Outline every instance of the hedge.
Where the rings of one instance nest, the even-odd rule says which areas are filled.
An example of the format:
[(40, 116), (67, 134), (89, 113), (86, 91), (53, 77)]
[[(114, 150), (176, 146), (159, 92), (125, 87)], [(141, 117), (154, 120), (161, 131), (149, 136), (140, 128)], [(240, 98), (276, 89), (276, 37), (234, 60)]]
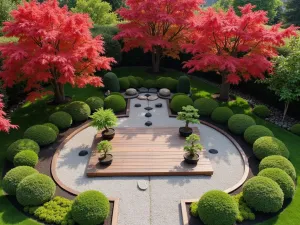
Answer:
[(9, 161), (13, 162), (13, 160), (16, 154), (24, 150), (31, 150), (38, 154), (40, 150), (39, 144), (34, 141), (29, 139), (21, 139), (14, 142), (8, 147), (7, 151), (6, 156)]
[(266, 127), (261, 125), (254, 125), (247, 128), (244, 134), (244, 138), (246, 142), (252, 145), (258, 138), (266, 136), (270, 136), (273, 137), (274, 135), (272, 131)]
[(244, 133), (247, 128), (251, 126), (256, 124), (253, 118), (247, 115), (241, 114), (236, 114), (229, 118), (228, 122), (228, 126), (229, 130), (235, 134), (240, 135)]
[(233, 111), (230, 108), (226, 107), (218, 107), (214, 109), (211, 115), (211, 119), (216, 122), (219, 123), (227, 123), (230, 117), (234, 115)]
[(105, 56), (114, 58), (118, 64), (120, 64), (122, 60), (122, 54), (121, 49), (122, 49), (120, 44), (119, 41), (113, 39), (113, 36), (109, 34), (106, 33), (102, 34), (102, 35), (104, 42)]
[(98, 109), (103, 108), (104, 104), (104, 101), (99, 97), (93, 96), (95, 97), (89, 97), (86, 101), (86, 102), (89, 106), (92, 112), (96, 111)]
[(115, 113), (120, 112), (125, 110), (126, 106), (126, 102), (123, 96), (115, 95), (110, 95), (104, 99), (104, 105), (105, 109), (112, 109)]
[(7, 194), (11, 195), (15, 195), (17, 187), (22, 180), (28, 176), (38, 172), (37, 170), (31, 167), (27, 166), (19, 166), (12, 169), (7, 172), (3, 179), (2, 186), (3, 184), (3, 189)]
[(180, 76), (178, 80), (177, 91), (177, 92), (181, 93), (190, 94), (191, 85), (190, 84), (190, 80), (188, 76)]
[(296, 180), (296, 171), (292, 163), (286, 158), (282, 156), (278, 155), (273, 155), (271, 156), (266, 157), (260, 162), (259, 167), (259, 171), (260, 171), (267, 168), (277, 168), (281, 169), (287, 173), (293, 180)]
[(284, 199), (284, 195), (280, 187), (276, 182), (269, 178), (260, 176), (257, 176), (250, 179), (244, 184), (243, 189), (243, 195), (244, 199), (248, 206), (249, 206), (255, 210), (266, 213), (273, 213), (278, 211), (282, 208)]
[(103, 80), (104, 86), (106, 90), (110, 90), (112, 92), (119, 92), (120, 90), (120, 86), (118, 78), (119, 77), (115, 76), (117, 75), (111, 72), (109, 72), (104, 75)]
[(38, 162), (38, 156), (34, 151), (30, 150), (26, 150), (19, 152), (14, 158), (13, 162), (15, 167), (20, 166), (26, 166), (35, 167)]
[(42, 125), (47, 126), (54, 130), (57, 136), (59, 133), (59, 129), (55, 124), (51, 123), (46, 123)]
[(81, 193), (76, 197), (72, 206), (71, 213), (74, 220), (80, 225), (95, 225), (102, 224), (108, 216), (109, 215), (110, 207), (109, 200), (101, 192), (90, 190), (91, 191), (86, 191)]
[(193, 106), (193, 102), (191, 98), (186, 95), (179, 95), (175, 97), (171, 100), (170, 107), (173, 111), (177, 113), (181, 111), (182, 111), (182, 107), (185, 106), (189, 105)]
[(261, 137), (254, 142), (253, 147), (253, 151), (255, 156), (260, 160), (268, 156), (275, 155), (279, 155), (289, 158), (289, 152), (287, 148), (283, 142), (278, 139), (274, 137)]
[(26, 139), (30, 139), (34, 141), (40, 145), (40, 146), (44, 146), (52, 143), (56, 140), (57, 136), (56, 132), (51, 128), (47, 126), (43, 125), (36, 125), (29, 127), (24, 133), (24, 138)]
[(68, 113), (62, 111), (58, 111), (50, 115), (49, 120), (49, 122), (54, 124), (55, 125), (61, 130), (63, 130), (68, 128), (72, 125), (73, 119), (72, 121), (72, 116)]
[(22, 205), (25, 206), (39, 206), (52, 199), (55, 193), (56, 187), (56, 186), (53, 180), (48, 176), (43, 174), (40, 174), (36, 173), (38, 174), (33, 174), (28, 176), (21, 181), (17, 187), (16, 194), (17, 201)]
[(198, 114), (199, 112), (200, 116), (210, 116), (215, 109), (219, 106), (218, 102), (212, 99), (204, 98), (199, 98), (194, 102), (194, 106), (197, 110), (198, 108)]
[(270, 116), (271, 112), (265, 105), (256, 105), (253, 110), (253, 113), (259, 117), (264, 118), (266, 118)]
[(89, 105), (84, 102), (80, 101), (76, 101), (69, 103), (65, 109), (67, 113), (69, 113), (72, 117), (73, 121), (79, 122), (84, 121), (88, 119), (91, 113), (91, 109), (90, 109)]

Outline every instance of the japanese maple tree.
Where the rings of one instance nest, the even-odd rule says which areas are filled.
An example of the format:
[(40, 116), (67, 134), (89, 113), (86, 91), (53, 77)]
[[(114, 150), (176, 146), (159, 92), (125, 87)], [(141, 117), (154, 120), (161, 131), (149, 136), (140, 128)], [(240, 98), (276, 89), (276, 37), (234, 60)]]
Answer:
[(102, 86), (102, 81), (100, 77), (93, 76), (94, 72), (102, 69), (109, 70), (110, 66), (115, 60), (100, 55), (104, 53), (103, 42), (100, 36), (93, 38), (90, 32), (92, 25), (91, 19), (85, 14), (73, 13), (68, 11), (67, 7), (60, 8), (57, 0), (50, 0), (40, 3), (35, 1), (25, 2), (11, 13), (12, 20), (4, 23), (3, 31), (7, 37), (15, 36), (19, 38), (18, 42), (1, 45), (0, 48), (1, 54), (4, 59), (2, 68), (4, 71), (0, 73), (0, 77), (3, 81), (5, 86), (9, 87), (18, 82), (25, 81), (26, 85), (25, 91), (34, 91), (28, 96), (33, 100), (45, 93), (41, 85), (48, 82), (52, 85), (54, 93), (54, 101), (60, 103), (65, 101), (64, 84), (69, 83), (74, 86), (83, 87), (88, 84), (95, 86)]
[(220, 93), (221, 100), (228, 100), (229, 94), (230, 84), (238, 84), (242, 79), (246, 81), (252, 78), (263, 79), (266, 73), (271, 71), (273, 67), (272, 63), (269, 59), (277, 55), (276, 47), (280, 46), (284, 44), (284, 39), (296, 34), (296, 28), (292, 26), (286, 29), (281, 29), (279, 24), (270, 27), (266, 26), (268, 19), (265, 11), (253, 11), (255, 6), (248, 4), (240, 8), (241, 12), (241, 16), (237, 16), (232, 8), (226, 12), (222, 11), (217, 11), (212, 8), (207, 9), (195, 17), (194, 26), (195, 32), (190, 36), (191, 42), (182, 46), (186, 51), (193, 54), (192, 59), (184, 63), (184, 68), (189, 68), (189, 72), (200, 71), (217, 71), (222, 77), (222, 81)]
[(6, 114), (4, 111), (4, 104), (2, 99), (3, 97), (4, 96), (0, 94), (0, 131), (9, 132), (9, 131), (12, 127), (14, 129), (19, 127), (15, 125), (12, 125), (9, 119), (5, 118)]
[(140, 47), (146, 52), (152, 52), (152, 64), (153, 72), (158, 72), (161, 60), (165, 55), (174, 58), (179, 58), (180, 46), (186, 42), (186, 36), (190, 28), (191, 20), (194, 16), (194, 13), (199, 10), (200, 5), (204, 3), (204, 0), (127, 0), (126, 2), (127, 8), (120, 8), (117, 12), (127, 23), (119, 24), (120, 32), (114, 38), (118, 40), (123, 38), (124, 44), (123, 51), (128, 51), (134, 48)]

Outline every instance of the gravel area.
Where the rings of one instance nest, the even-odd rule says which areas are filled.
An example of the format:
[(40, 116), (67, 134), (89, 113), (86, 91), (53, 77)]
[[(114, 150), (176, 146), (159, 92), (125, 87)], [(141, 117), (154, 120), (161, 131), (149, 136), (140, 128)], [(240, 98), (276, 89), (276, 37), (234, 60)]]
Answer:
[[(85, 175), (85, 169), (89, 156), (79, 157), (78, 154), (81, 150), (85, 149), (89, 151), (94, 137), (97, 131), (91, 127), (85, 129), (73, 137), (64, 147), (59, 155), (56, 167), (58, 178), (67, 186), (78, 191), (90, 190), (91, 189), (98, 190), (110, 197), (120, 197), (119, 220), (118, 225), (176, 225), (182, 224), (180, 208), (180, 200), (197, 198), (207, 191), (213, 189), (225, 190), (233, 186), (243, 177), (244, 167), (243, 161), (238, 151), (228, 138), (215, 130), (201, 123), (198, 127), (200, 131), (201, 142), (206, 149), (216, 149), (220, 152), (216, 155), (208, 154), (214, 170), (213, 176), (172, 176), (130, 177), (123, 177), (87, 178)], [(152, 121), (152, 127), (179, 127), (184, 123), (168, 116), (166, 100), (160, 99), (149, 102), (145, 100), (132, 99), (130, 113), (130, 117), (119, 119), (119, 123), (118, 127), (145, 127), (145, 121)], [(143, 191), (138, 188), (138, 181), (149, 181), (149, 186), (147, 190)], [(154, 108), (149, 111), (153, 116), (147, 119), (145, 115), (148, 111), (143, 109), (148, 106)], [(156, 103), (162, 103), (162, 108), (155, 108)], [(135, 108), (135, 103), (140, 103), (141, 107)]]

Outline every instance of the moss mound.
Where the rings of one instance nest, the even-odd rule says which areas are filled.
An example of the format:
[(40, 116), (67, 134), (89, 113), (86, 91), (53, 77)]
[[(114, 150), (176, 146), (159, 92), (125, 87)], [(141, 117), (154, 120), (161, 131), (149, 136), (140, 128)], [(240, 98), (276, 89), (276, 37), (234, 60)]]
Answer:
[(34, 141), (40, 145), (40, 146), (44, 146), (52, 143), (56, 140), (57, 136), (56, 132), (51, 128), (47, 126), (41, 125), (36, 125), (29, 127), (24, 133), (24, 138), (26, 139), (30, 139)]
[(120, 112), (125, 110), (126, 106), (126, 102), (123, 96), (115, 95), (110, 95), (104, 99), (104, 105), (105, 109), (112, 109), (115, 113)]
[(54, 124), (55, 125), (61, 130), (63, 130), (69, 128), (72, 124), (73, 120), (71, 115), (65, 112), (62, 111), (56, 112), (49, 116), (49, 122)]
[(72, 117), (73, 121), (79, 122), (87, 120), (91, 114), (91, 110), (89, 106), (89, 105), (84, 102), (80, 101), (75, 101), (70, 103), (69, 103), (66, 108), (66, 112), (70, 114)]
[(212, 120), (218, 123), (227, 123), (230, 117), (234, 115), (233, 111), (230, 108), (226, 107), (218, 107), (214, 109), (211, 115)]
[(59, 129), (55, 124), (51, 123), (46, 123), (42, 125), (47, 126), (54, 130), (57, 136), (59, 133)]
[(19, 152), (14, 158), (13, 162), (15, 167), (20, 166), (26, 166), (35, 167), (38, 162), (38, 156), (34, 151), (30, 150), (26, 150)]
[(274, 136), (272, 131), (266, 127), (261, 125), (254, 125), (247, 128), (244, 134), (244, 138), (247, 143), (252, 144), (260, 137), (269, 136), (273, 137)]
[(199, 98), (194, 102), (194, 106), (197, 110), (198, 108), (198, 114), (199, 112), (200, 116), (210, 116), (215, 109), (219, 106), (218, 102), (214, 101), (216, 100), (205, 98)]
[(91, 97), (87, 99), (86, 102), (89, 106), (92, 112), (93, 110), (93, 112), (96, 111), (98, 109), (103, 108), (104, 104), (104, 101), (99, 97)]
[(39, 144), (34, 141), (29, 139), (21, 139), (14, 142), (8, 147), (6, 156), (9, 161), (13, 162), (13, 160), (16, 154), (24, 150), (31, 150), (38, 154), (40, 150)]
[(178, 95), (176, 96), (171, 100), (170, 107), (173, 111), (178, 113), (179, 112), (181, 111), (183, 106), (187, 106), (189, 105), (193, 106), (193, 102), (191, 98), (186, 95)]
[(234, 114), (228, 121), (228, 126), (229, 130), (235, 134), (240, 135), (244, 133), (247, 128), (251, 126), (256, 125), (256, 124), (253, 118), (247, 115), (241, 114)]

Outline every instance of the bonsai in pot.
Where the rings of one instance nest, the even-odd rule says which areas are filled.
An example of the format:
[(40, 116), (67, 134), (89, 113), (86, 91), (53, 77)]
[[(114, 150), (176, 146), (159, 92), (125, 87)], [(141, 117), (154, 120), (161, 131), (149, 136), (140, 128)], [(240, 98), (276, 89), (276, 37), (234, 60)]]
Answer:
[(200, 141), (200, 137), (199, 136), (195, 134), (191, 134), (190, 136), (186, 138), (186, 145), (184, 148), (184, 149), (186, 152), (184, 155), (185, 162), (189, 164), (197, 164), (197, 163), (199, 160), (199, 155), (197, 152), (202, 150), (203, 148), (201, 144), (200, 143), (196, 143)]
[(105, 140), (110, 140), (114, 137), (115, 133), (115, 131), (112, 127), (116, 126), (117, 124), (117, 118), (111, 109), (108, 109), (104, 110), (103, 108), (99, 108), (94, 114), (89, 117), (92, 119), (91, 126), (95, 127), (98, 131), (103, 130), (102, 133), (102, 138)]
[(107, 140), (105, 140), (98, 143), (97, 148), (99, 153), (103, 153), (104, 154), (100, 155), (99, 160), (100, 164), (105, 165), (109, 165), (111, 164), (113, 159), (113, 155), (111, 154), (107, 154), (112, 150), (112, 146), (111, 143)]
[(198, 124), (200, 123), (199, 118), (198, 110), (196, 109), (192, 106), (188, 105), (189, 106), (184, 106), (182, 107), (182, 111), (178, 113), (177, 119), (183, 121), (185, 121), (185, 127), (181, 127), (179, 128), (179, 132), (182, 137), (186, 137), (190, 136), (193, 132), (192, 128), (188, 127), (190, 123), (194, 124)]

